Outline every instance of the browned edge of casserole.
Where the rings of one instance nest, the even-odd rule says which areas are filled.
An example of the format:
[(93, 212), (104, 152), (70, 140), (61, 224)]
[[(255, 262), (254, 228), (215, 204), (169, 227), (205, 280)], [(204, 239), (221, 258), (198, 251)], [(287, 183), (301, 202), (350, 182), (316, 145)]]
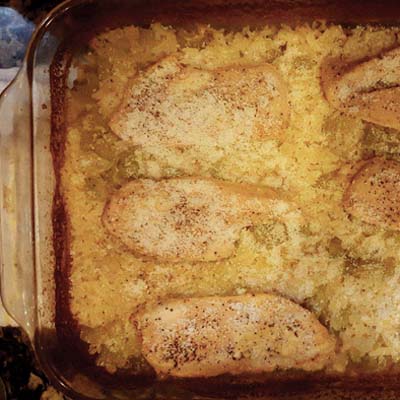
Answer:
[[(328, 0), (222, 1), (205, 0), (181, 2), (177, 0), (170, 1), (152, 0), (144, 3), (142, 7), (132, 1), (111, 1), (103, 8), (99, 8), (99, 12), (91, 23), (83, 25), (86, 16), (69, 20), (69, 28), (72, 33), (59, 48), (50, 69), (51, 85), (52, 117), (51, 149), (57, 183), (53, 203), (53, 243), (56, 260), (55, 276), (56, 288), (56, 330), (58, 345), (50, 346), (49, 356), (54, 364), (62, 367), (64, 376), (69, 379), (78, 371), (109, 387), (147, 387), (151, 385), (156, 388), (173, 387), (183, 388), (206, 396), (235, 397), (242, 395), (260, 397), (270, 394), (286, 395), (304, 393), (323, 393), (334, 390), (357, 391), (354, 398), (369, 398), (378, 394), (379, 398), (392, 398), (381, 391), (399, 388), (399, 376), (394, 374), (364, 375), (361, 370), (358, 376), (325, 376), (321, 373), (275, 373), (271, 376), (265, 376), (235, 378), (228, 376), (204, 379), (172, 380), (160, 383), (155, 381), (154, 376), (132, 375), (125, 371), (112, 374), (95, 365), (94, 357), (89, 354), (88, 345), (80, 339), (78, 323), (71, 314), (69, 291), (70, 287), (69, 272), (71, 264), (70, 247), (70, 232), (68, 212), (61, 190), (61, 170), (64, 160), (66, 129), (65, 117), (66, 103), (66, 81), (70, 64), (75, 51), (97, 33), (105, 29), (131, 24), (145, 26), (155, 21), (170, 25), (188, 26), (195, 22), (208, 23), (214, 26), (235, 29), (244, 25), (255, 27), (268, 23), (284, 22), (292, 25), (317, 19), (326, 19), (331, 22), (353, 25), (360, 23), (395, 24), (400, 22), (400, 7), (395, 0), (387, 1), (358, 0), (353, 2)], [(38, 334), (51, 337), (54, 333), (39, 332)], [(75, 35), (80, 37), (74, 40)]]

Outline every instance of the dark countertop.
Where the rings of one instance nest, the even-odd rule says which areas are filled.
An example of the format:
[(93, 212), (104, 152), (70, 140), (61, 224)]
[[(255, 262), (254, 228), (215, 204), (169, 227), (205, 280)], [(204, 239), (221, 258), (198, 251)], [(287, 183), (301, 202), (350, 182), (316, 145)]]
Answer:
[[(32, 351), (28, 341), (22, 330), (17, 327), (5, 326), (11, 324), (12, 320), (7, 318), (0, 301), (0, 400), (11, 399), (21, 400), (48, 399), (64, 399), (53, 388), (49, 386), (46, 377), (41, 371), (34, 359)], [(50, 9), (62, 1), (24, 0), (4, 1), (0, 0), (0, 93), (16, 74), (22, 62), (28, 42), (37, 24)]]

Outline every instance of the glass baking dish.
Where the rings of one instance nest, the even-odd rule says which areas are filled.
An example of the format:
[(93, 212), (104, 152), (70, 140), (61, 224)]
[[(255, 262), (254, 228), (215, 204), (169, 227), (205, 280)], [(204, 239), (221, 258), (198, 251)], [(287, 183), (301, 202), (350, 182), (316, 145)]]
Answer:
[(65, 2), (52, 11), (39, 26), (29, 46), (24, 63), (18, 75), (0, 98), (0, 160), (1, 182), (0, 189), (1, 223), (1, 298), (8, 312), (29, 335), (39, 362), (53, 384), (64, 393), (74, 399), (151, 399), (155, 398), (176, 399), (236, 398), (349, 399), (363, 398), (398, 399), (400, 388), (397, 377), (369, 376), (343, 380), (318, 378), (287, 381), (283, 378), (257, 384), (235, 384), (219, 380), (175, 381), (158, 382), (153, 379), (120, 374), (113, 376), (93, 366), (91, 360), (80, 356), (87, 351), (76, 337), (68, 317), (68, 294), (65, 284), (65, 269), (68, 262), (68, 238), (64, 235), (66, 218), (59, 190), (57, 166), (62, 162), (63, 150), (63, 116), (59, 111), (63, 109), (64, 89), (71, 71), (70, 66), (71, 57), (93, 33), (102, 29), (130, 24), (146, 26), (152, 21), (179, 26), (189, 25), (194, 21), (232, 29), (244, 25), (257, 26), (269, 22), (285, 22), (291, 24), (322, 18), (343, 24), (372, 23), (395, 25), (400, 19), (400, 8), (397, 1), (364, 1), (296, 0), (247, 0), (201, 0), (171, 1), (121, 0), (117, 1), (74, 0)]

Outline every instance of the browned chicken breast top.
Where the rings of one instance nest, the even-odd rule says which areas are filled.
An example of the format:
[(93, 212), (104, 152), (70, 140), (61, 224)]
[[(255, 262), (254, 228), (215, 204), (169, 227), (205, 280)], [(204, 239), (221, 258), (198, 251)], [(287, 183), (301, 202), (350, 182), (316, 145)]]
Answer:
[(107, 229), (133, 251), (137, 255), (162, 261), (178, 262), (183, 261), (212, 261), (229, 257), (234, 251), (241, 229), (271, 218), (281, 219), (287, 212), (293, 211), (294, 206), (273, 190), (250, 185), (233, 184), (215, 180), (196, 178), (178, 178), (158, 181), (144, 179), (132, 181), (124, 186), (114, 194), (106, 205), (103, 215), (103, 222)]
[(400, 48), (395, 48), (369, 60), (349, 61), (338, 59), (327, 60), (321, 70), (321, 82), (326, 98), (333, 106), (349, 114), (357, 116), (366, 121), (393, 128), (400, 129)]
[(360, 169), (353, 177), (344, 195), (343, 203), (346, 210), (352, 215), (367, 223), (397, 230), (400, 230), (400, 163), (391, 160), (387, 160), (380, 158), (375, 158), (361, 164)]
[(155, 307), (136, 316), (135, 320), (141, 334), (143, 355), (160, 376), (189, 377), (209, 377), (225, 374), (235, 375), (268, 372), (276, 370), (299, 369), (310, 371), (320, 370), (330, 363), (335, 353), (335, 340), (311, 312), (291, 301), (280, 296), (271, 294), (177, 299), (162, 301)]
[(120, 108), (110, 121), (110, 126), (116, 135), (136, 145), (155, 145), (176, 146), (199, 145), (217, 145), (224, 146), (239, 141), (279, 136), (288, 123), (289, 111), (286, 85), (278, 71), (271, 64), (262, 64), (254, 66), (234, 66), (212, 70), (201, 69), (182, 64), (174, 55), (161, 60), (139, 75), (131, 82), (126, 91), (125, 98)]

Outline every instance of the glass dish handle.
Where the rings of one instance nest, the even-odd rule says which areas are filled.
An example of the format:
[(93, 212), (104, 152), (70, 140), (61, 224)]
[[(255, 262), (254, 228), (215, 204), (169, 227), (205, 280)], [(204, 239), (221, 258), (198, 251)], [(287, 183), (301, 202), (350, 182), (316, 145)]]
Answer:
[(11, 316), (28, 334), (32, 338), (34, 333), (35, 325), (35, 285), (32, 219), (33, 215), (32, 188), (32, 148), (30, 86), (25, 65), (20, 71), (14, 81), (8, 87), (0, 98), (0, 258), (1, 262), (0, 273), (0, 291), (3, 304), (6, 310)]

